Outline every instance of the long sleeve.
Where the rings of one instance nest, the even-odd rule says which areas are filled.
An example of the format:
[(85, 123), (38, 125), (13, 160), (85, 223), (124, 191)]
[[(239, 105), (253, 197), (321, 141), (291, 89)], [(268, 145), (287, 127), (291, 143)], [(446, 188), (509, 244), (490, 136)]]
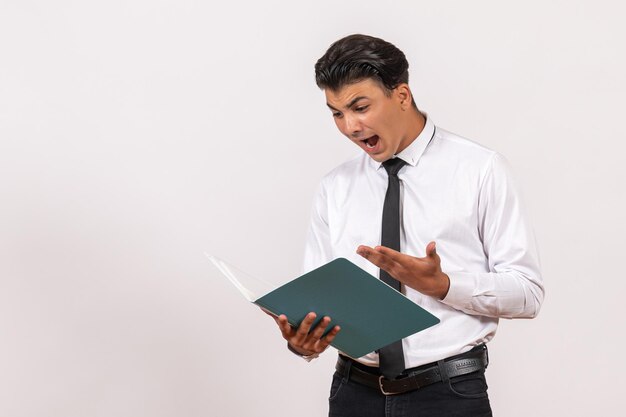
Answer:
[(539, 259), (534, 235), (525, 215), (523, 206), (506, 161), (499, 154), (494, 154), (480, 190), (478, 206), (479, 222), (479, 232), (487, 260), (489, 272), (453, 271), (445, 271), (450, 278), (450, 289), (442, 302), (467, 314), (509, 318), (533, 318), (538, 314), (544, 297), (544, 288), (539, 265)]
[(319, 186), (315, 196), (311, 212), (311, 218), (305, 245), (303, 264), (302, 269), (304, 274), (332, 260), (332, 251), (330, 243), (330, 237), (328, 215), (327, 193), (324, 180)]
[[(306, 273), (332, 260), (331, 255), (329, 226), (328, 221), (327, 196), (323, 180), (318, 187), (314, 200), (311, 212), (311, 217), (305, 245), (302, 273)], [(291, 352), (309, 362), (319, 357), (319, 353), (309, 356), (303, 356), (299, 354), (288, 344), (288, 347)]]

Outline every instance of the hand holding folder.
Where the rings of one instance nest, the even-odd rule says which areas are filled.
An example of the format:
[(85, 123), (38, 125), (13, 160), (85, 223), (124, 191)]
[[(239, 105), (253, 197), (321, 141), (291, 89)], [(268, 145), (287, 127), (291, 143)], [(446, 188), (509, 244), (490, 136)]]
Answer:
[[(288, 341), (290, 348), (296, 352), (304, 356), (309, 356), (322, 353), (333, 341), (337, 334), (341, 330), (340, 326), (333, 324), (332, 329), (330, 326), (333, 318), (327, 316), (323, 317), (320, 321), (316, 321), (318, 315), (314, 312), (309, 312), (302, 321), (298, 327), (290, 325), (287, 317), (283, 314), (277, 317), (273, 314), (262, 308), (268, 315), (272, 316), (278, 325), (284, 339)], [(329, 327), (330, 331), (326, 331)]]
[[(401, 294), (346, 259), (338, 258), (271, 291), (266, 292), (269, 286), (215, 257), (207, 255), (211, 261), (240, 291), (248, 300), (277, 316), (285, 315), (291, 325), (298, 329), (309, 313), (314, 311), (317, 315), (310, 327), (314, 328), (322, 323), (318, 330), (323, 329), (322, 335), (331, 331), (331, 323), (324, 327), (322, 321), (326, 315), (333, 320), (332, 326), (337, 325), (341, 328), (330, 344), (347, 355), (356, 358), (376, 350), (390, 343), (403, 338), (439, 323), (440, 320)], [(258, 298), (258, 292), (264, 294)], [(249, 289), (254, 286), (256, 291)]]

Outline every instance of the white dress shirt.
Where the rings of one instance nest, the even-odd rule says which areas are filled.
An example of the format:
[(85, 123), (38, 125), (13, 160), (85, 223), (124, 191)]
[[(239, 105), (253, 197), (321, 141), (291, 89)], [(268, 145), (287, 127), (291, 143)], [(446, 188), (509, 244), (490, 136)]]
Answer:
[[(401, 185), (401, 253), (424, 258), (427, 244), (431, 241), (436, 242), (442, 270), (450, 277), (449, 291), (443, 300), (424, 295), (409, 287), (402, 287), (406, 296), (439, 318), (441, 322), (435, 326), (403, 339), (404, 356), (407, 369), (467, 351), (478, 344), (487, 342), (495, 336), (499, 318), (532, 318), (538, 314), (544, 294), (537, 249), (533, 232), (526, 218), (519, 194), (506, 161), (501, 155), (478, 144), (434, 126), (428, 117), (423, 131), (410, 145), (396, 156), (408, 162), (398, 173)], [(380, 244), (383, 204), (388, 182), (387, 174), (383, 166), (364, 153), (333, 170), (323, 178), (314, 202), (310, 227), (306, 243), (303, 270), (307, 272), (339, 257), (346, 258), (374, 276), (380, 275), (377, 267), (356, 253), (357, 247), (362, 244), (373, 247)], [(378, 355), (374, 352), (356, 359), (367, 365), (378, 366)]]

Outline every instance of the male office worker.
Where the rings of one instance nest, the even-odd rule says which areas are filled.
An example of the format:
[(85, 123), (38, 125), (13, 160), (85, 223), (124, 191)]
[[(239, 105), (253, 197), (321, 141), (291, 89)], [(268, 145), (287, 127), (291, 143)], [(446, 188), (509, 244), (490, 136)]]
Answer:
[[(333, 43), (315, 66), (316, 82), (325, 93), (328, 107), (340, 132), (362, 149), (362, 154), (336, 168), (322, 180), (314, 205), (305, 253), (304, 270), (311, 270), (338, 257), (345, 257), (402, 292), (441, 320), (440, 324), (359, 358), (349, 358), (340, 352), (329, 400), (330, 416), (380, 417), (389, 416), (491, 416), (484, 372), (488, 362), (486, 345), (495, 335), (499, 318), (532, 318), (538, 314), (544, 294), (534, 237), (506, 162), (498, 153), (437, 127), (431, 118), (418, 110), (408, 83), (408, 64), (403, 53), (393, 45), (380, 39), (362, 35), (351, 35)], [(275, 319), (291, 350), (307, 358), (313, 358), (326, 349), (340, 329), (337, 325), (323, 338), (323, 331), (332, 321), (328, 316), (312, 329), (315, 312), (311, 312), (296, 330), (290, 327), (284, 314)]]

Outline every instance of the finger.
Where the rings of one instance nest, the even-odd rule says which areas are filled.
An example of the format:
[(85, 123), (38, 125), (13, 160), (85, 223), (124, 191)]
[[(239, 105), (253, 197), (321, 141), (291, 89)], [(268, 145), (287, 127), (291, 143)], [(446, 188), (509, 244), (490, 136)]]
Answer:
[(278, 316), (277, 321), (278, 324), (282, 334), (285, 339), (288, 339), (292, 337), (294, 332), (293, 328), (291, 326), (288, 321), (287, 317), (283, 314), (283, 315)]
[(429, 257), (433, 258), (437, 255), (436, 250), (436, 242), (432, 241), (427, 245), (426, 250), (426, 256)]
[(330, 323), (331, 321), (330, 317), (326, 316), (318, 323), (318, 324), (313, 331), (309, 333), (309, 338), (315, 341), (319, 340), (323, 335), (326, 329)]
[(393, 249), (383, 246), (377, 246), (374, 250), (377, 252), (382, 254), (389, 258), (393, 261), (397, 263), (402, 263), (407, 261), (410, 257), (407, 255)]
[(292, 340), (292, 344), (296, 345), (301, 346), (309, 332), (312, 324), (317, 316), (313, 311), (307, 314), (298, 327)]
[(366, 258), (373, 250), (374, 249), (370, 247), (365, 245), (359, 245), (356, 252), (360, 255)]
[(358, 254), (362, 256), (375, 265), (391, 274), (391, 271), (395, 265), (395, 262), (389, 257), (383, 253), (368, 247), (364, 246), (360, 246), (357, 251)]
[(318, 346), (322, 351), (326, 349), (332, 342), (335, 338), (338, 333), (341, 329), (340, 326), (336, 325), (331, 330), (324, 338), (319, 341)]
[(426, 249), (427, 251), (427, 257), (432, 263), (431, 265), (438, 269), (441, 267), (441, 259), (436, 250), (436, 244), (434, 241), (429, 243)]

